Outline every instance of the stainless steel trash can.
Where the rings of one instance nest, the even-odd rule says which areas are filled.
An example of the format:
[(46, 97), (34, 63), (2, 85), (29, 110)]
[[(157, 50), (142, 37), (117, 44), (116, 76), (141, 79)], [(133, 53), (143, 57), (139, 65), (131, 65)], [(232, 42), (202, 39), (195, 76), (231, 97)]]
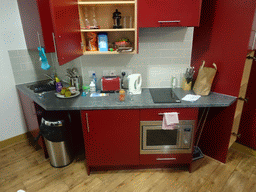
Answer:
[(60, 119), (43, 117), (41, 122), (40, 129), (41, 134), (44, 138), (48, 154), (50, 159), (50, 163), (52, 166), (57, 168), (64, 167), (70, 164), (73, 160), (71, 148), (71, 135), (69, 131), (69, 123), (67, 119), (66, 118)]
[(63, 167), (68, 165), (72, 162), (72, 158), (70, 152), (70, 147), (69, 142), (65, 141), (58, 142), (54, 142), (50, 141), (45, 138), (44, 138), (46, 146), (49, 156), (51, 165), (54, 167)]

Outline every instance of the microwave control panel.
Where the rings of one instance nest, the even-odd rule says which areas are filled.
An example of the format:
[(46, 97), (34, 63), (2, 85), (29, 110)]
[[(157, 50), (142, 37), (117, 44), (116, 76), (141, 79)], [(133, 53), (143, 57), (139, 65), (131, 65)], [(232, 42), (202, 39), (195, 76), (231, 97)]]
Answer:
[(182, 138), (183, 144), (183, 148), (188, 148), (188, 150), (191, 146), (191, 141), (192, 131), (192, 127), (185, 127), (183, 130), (183, 140)]

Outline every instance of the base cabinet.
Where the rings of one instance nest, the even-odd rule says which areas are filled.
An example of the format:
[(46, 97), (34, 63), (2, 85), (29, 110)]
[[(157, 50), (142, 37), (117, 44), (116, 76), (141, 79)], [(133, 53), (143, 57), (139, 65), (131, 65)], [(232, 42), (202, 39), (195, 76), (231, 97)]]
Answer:
[(190, 166), (192, 161), (192, 153), (160, 154), (140, 154), (140, 121), (151, 120), (155, 120), (157, 121), (162, 120), (162, 115), (157, 115), (160, 113), (174, 111), (179, 111), (181, 119), (197, 120), (198, 109), (185, 109), (141, 109), (99, 110), (95, 110), (81, 111), (81, 117), (83, 129), (85, 148), (86, 161), (88, 174), (93, 170), (125, 169), (168, 167), (183, 164)]
[(138, 127), (139, 123), (139, 110), (94, 110), (92, 111), (83, 111), (81, 112), (84, 137), (87, 163), (87, 167), (96, 166), (112, 166), (119, 165), (123, 166), (132, 165), (139, 165), (139, 131)]

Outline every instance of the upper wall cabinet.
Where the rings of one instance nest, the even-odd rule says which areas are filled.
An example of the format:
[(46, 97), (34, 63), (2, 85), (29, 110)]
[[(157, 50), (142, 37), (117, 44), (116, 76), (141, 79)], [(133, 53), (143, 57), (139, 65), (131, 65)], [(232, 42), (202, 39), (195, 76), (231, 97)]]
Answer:
[[(97, 34), (102, 32), (107, 33), (108, 43), (111, 47), (113, 45), (120, 47), (132, 47), (133, 51), (125, 53), (137, 53), (137, 0), (126, 0), (118, 1), (114, 0), (110, 1), (104, 0), (97, 0), (93, 1), (89, 0), (18, 0), (19, 9), (26, 41), (28, 50), (29, 49), (37, 50), (37, 47), (41, 46), (45, 47), (46, 53), (53, 52), (57, 52), (57, 54), (59, 65), (62, 65), (84, 54), (120, 54), (116, 51), (106, 51), (102, 52), (98, 51), (91, 51), (88, 47), (92, 45), (90, 43), (92, 32), (97, 35), (94, 39), (94, 43), (98, 44)], [(114, 23), (113, 14), (117, 9), (120, 14), (116, 16), (121, 16), (118, 20), (118, 26), (115, 28), (113, 27)], [(97, 29), (94, 25), (94, 18), (97, 22)], [(86, 23), (86, 18), (90, 23), (89, 28)], [(122, 42), (119, 40), (124, 40), (127, 42)]]
[[(78, 9), (77, 0), (50, 0), (50, 5), (53, 24), (54, 34), (55, 46), (57, 53), (59, 64), (62, 65), (72, 60), (73, 60), (82, 55), (81, 37), (80, 28), (79, 14)], [(43, 21), (46, 22), (48, 21)]]
[(139, 0), (138, 9), (138, 25), (140, 28), (147, 27), (175, 27), (188, 26), (186, 27), (193, 26), (199, 26), (202, 0)]
[(38, 47), (41, 46), (45, 48), (46, 53), (57, 52), (58, 62), (60, 66), (82, 55), (81, 40), (80, 25), (78, 9), (77, 0), (17, 0), (18, 4), (23, 28), (24, 33), (27, 46), (27, 49), (32, 50), (37, 50)]
[(32, 50), (37, 50), (37, 47), (41, 46), (45, 47), (45, 48), (46, 53), (55, 52), (52, 34), (53, 33), (53, 29), (52, 20), (50, 12), (49, 1), (47, 0), (37, 0), (39, 1), (33, 0), (17, 0), (21, 19), (24, 34), (26, 42), (27, 48), (27, 49)]

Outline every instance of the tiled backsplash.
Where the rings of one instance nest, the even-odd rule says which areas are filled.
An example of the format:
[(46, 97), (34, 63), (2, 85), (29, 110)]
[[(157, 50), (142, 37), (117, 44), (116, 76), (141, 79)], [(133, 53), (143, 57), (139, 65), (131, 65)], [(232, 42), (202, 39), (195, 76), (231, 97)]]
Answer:
[[(51, 68), (51, 69), (46, 71), (42, 69), (41, 68), (41, 63), (39, 60), (39, 55), (38, 51), (29, 51), (25, 49), (26, 50), (12, 50), (8, 51), (13, 71), (16, 85), (17, 84), (32, 82), (41, 80), (46, 79), (46, 78), (44, 74), (49, 74), (50, 76), (53, 72), (52, 67)], [(47, 54), (47, 58), (50, 65), (52, 66), (51, 56), (51, 54)]]
[[(171, 87), (171, 77), (175, 76), (178, 80), (178, 87), (180, 84), (180, 79), (181, 73), (184, 73), (186, 68), (190, 66), (191, 58), (193, 34), (194, 28), (178, 27), (173, 27), (171, 28), (148, 28), (140, 29), (139, 34), (139, 54), (131, 55), (126, 54), (114, 55), (87, 55), (76, 59), (62, 66), (58, 66), (55, 56), (55, 53), (47, 54), (48, 62), (53, 66), (52, 69), (56, 68), (57, 73), (61, 79), (68, 80), (68, 77), (65, 76), (67, 68), (76, 67), (82, 75), (84, 84), (89, 84), (90, 78), (87, 71), (95, 71), (98, 78), (101, 78), (104, 70), (116, 70), (117, 74), (121, 76), (121, 70), (125, 69), (132, 70), (133, 73), (142, 73), (143, 87)], [(51, 74), (54, 70), (45, 71), (40, 68), (40, 63), (38, 59), (38, 53), (22, 50), (17, 51), (9, 51), (10, 58), (12, 65), (16, 83), (17, 84), (43, 79), (45, 79), (43, 74), (46, 73)]]
[(139, 54), (131, 55), (90, 55), (81, 57), (83, 78), (85, 83), (89, 84), (88, 71), (94, 70), (99, 78), (103, 75), (103, 70), (115, 70), (120, 74), (122, 69), (127, 69), (132, 70), (133, 73), (138, 73), (142, 74), (142, 87), (171, 87), (171, 77), (175, 76), (179, 81), (180, 86), (180, 74), (185, 72), (186, 67), (190, 67), (193, 35), (194, 28), (176, 27), (174, 28), (148, 28), (140, 29), (139, 34)]

